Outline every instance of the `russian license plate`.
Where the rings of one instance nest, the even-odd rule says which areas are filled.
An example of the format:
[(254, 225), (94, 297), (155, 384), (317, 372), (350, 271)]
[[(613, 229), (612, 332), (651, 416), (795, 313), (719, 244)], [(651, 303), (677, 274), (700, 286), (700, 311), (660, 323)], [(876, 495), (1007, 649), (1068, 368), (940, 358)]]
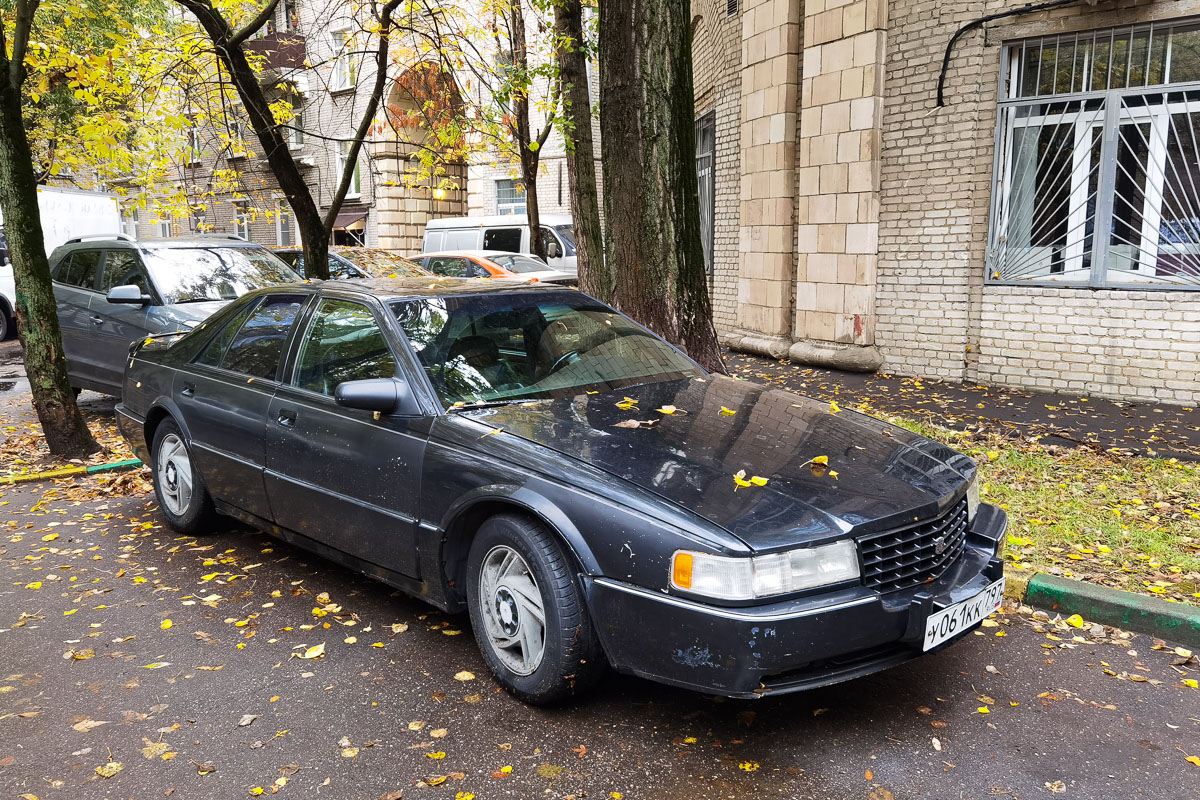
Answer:
[(971, 627), (999, 608), (1003, 597), (1005, 579), (1001, 578), (988, 586), (972, 598), (959, 602), (933, 614), (927, 620), (923, 650), (927, 651)]

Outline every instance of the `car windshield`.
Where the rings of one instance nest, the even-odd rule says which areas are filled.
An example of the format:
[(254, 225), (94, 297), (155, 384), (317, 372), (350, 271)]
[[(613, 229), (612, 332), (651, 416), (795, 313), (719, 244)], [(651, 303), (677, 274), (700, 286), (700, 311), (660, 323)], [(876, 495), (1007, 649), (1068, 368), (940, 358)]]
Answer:
[(515, 254), (494, 254), (486, 257), (505, 269), (515, 273), (545, 272), (550, 269), (547, 264), (537, 259)]
[(338, 250), (337, 254), (373, 277), (381, 278), (400, 277), (427, 277), (430, 273), (422, 269), (419, 265), (396, 253), (372, 248), (347, 248)]
[(564, 256), (570, 257), (576, 255), (576, 249), (575, 234), (573, 225), (557, 225), (554, 229), (562, 240), (565, 248)]
[(257, 288), (302, 280), (299, 275), (278, 258), (264, 249), (251, 247), (197, 247), (148, 249), (143, 252), (145, 265), (165, 304), (230, 300)]
[(392, 309), (443, 403), (449, 408), (456, 404), (570, 396), (585, 391), (605, 391), (641, 384), (701, 376), (705, 372), (664, 341), (612, 309), (578, 292), (538, 292), (436, 297), (392, 302)]

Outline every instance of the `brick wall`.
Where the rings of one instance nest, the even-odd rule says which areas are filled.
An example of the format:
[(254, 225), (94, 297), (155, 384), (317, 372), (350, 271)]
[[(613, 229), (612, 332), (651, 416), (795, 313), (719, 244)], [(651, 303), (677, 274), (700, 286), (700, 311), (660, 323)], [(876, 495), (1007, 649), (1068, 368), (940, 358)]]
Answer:
[(741, 21), (738, 16), (727, 17), (727, 4), (721, 0), (694, 0), (692, 7), (693, 20), (699, 18), (695, 27), (693, 46), (695, 99), (695, 115), (698, 119), (710, 113), (715, 113), (713, 278), (710, 284), (715, 324), (719, 332), (735, 327), (737, 312), (737, 279), (739, 267), (740, 207), (739, 199), (741, 164), (740, 131), (741, 77), (740, 73)]
[(947, 107), (935, 111), (936, 85), (945, 43), (958, 27), (983, 15), (1014, 7), (1004, 2), (942, 2), (921, 0), (890, 5), (882, 132), (879, 263), (876, 340), (885, 355), (885, 371), (996, 383), (1020, 387), (1192, 404), (1200, 400), (1200, 295), (1188, 292), (1171, 292), (1012, 287), (983, 284), (992, 174), (996, 104), (1002, 42), (1013, 39), (1200, 14), (1200, 2), (1103, 2), (1019, 17), (965, 35), (956, 46), (946, 82)]

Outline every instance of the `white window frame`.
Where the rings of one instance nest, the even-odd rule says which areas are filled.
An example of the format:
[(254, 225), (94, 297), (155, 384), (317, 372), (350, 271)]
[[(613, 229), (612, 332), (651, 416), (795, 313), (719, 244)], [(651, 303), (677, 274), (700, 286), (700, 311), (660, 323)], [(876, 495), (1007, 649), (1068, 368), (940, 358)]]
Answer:
[[(278, 246), (297, 246), (299, 242), (298, 228), (295, 223), (292, 210), (286, 200), (279, 200), (276, 213), (276, 241)], [(284, 232), (288, 233), (288, 240), (285, 241)]]
[(156, 233), (159, 238), (170, 238), (172, 235), (172, 223), (170, 219), (158, 219), (156, 226)]
[(250, 227), (251, 219), (251, 214), (248, 200), (233, 200), (234, 210), (234, 233), (247, 241), (251, 241)]
[[(1194, 263), (1200, 260), (1200, 241), (1160, 242), (1164, 208), (1170, 198), (1195, 187), (1167, 186), (1168, 158), (1173, 115), (1200, 117), (1200, 82), (1169, 83), (1175, 28), (1195, 29), (1195, 19), (1175, 24), (1129, 26), (1006, 43), (998, 117), (986, 278), (989, 283), (1013, 285), (1054, 285), (1066, 287), (1200, 290), (1200, 276), (1182, 272), (1192, 280), (1171, 282), (1171, 273), (1160, 274), (1159, 254), (1190, 256)], [(1059, 146), (1070, 149), (1069, 174), (1048, 176), (1067, 183), (1066, 228), (1059, 273), (1048, 270), (1056, 245), (1045, 245), (1042, 256), (1031, 243), (1009, 254), (1010, 221), (1024, 198), (1014, 199), (1017, 164), (1024, 154), (1018, 152), (1016, 133), (1025, 127), (1036, 133), (1046, 125), (1074, 127)], [(1094, 88), (1091, 51), (1077, 47), (1070, 83), (1079, 83), (1083, 91), (1021, 96), (1018, 80), (1026, 47), (1077, 45), (1110, 37), (1140, 36), (1167, 37), (1160, 82), (1151, 82), (1151, 47), (1147, 45), (1143, 85)], [(1146, 154), (1140, 197), (1116, 197), (1118, 149), (1122, 140), (1144, 145)], [(1121, 242), (1112, 242), (1118, 221), (1137, 213), (1141, 226)], [(1090, 264), (1086, 262), (1089, 213), (1093, 214)], [(1147, 134), (1138, 128), (1135, 139), (1125, 139), (1127, 126), (1146, 126)], [(1009, 255), (1021, 268), (1005, 272)], [(1038, 218), (1033, 223), (1044, 231), (1047, 220)], [(1097, 175), (1095, 195), (1090, 194), (1093, 172)], [(1101, 144), (1098, 159), (1092, 154), (1098, 140)], [(1121, 218), (1112, 209), (1122, 203)]]
[[(349, 150), (353, 143), (349, 141), (339, 141), (336, 153), (336, 162), (337, 166), (335, 182), (335, 190), (340, 183), (345, 170)], [(361, 147), (359, 157), (355, 163), (352, 179), (347, 191), (345, 199), (356, 199), (361, 197), (362, 193), (361, 166)]]
[(123, 232), (131, 238), (137, 239), (138, 235), (139, 213), (139, 209), (137, 205), (129, 205), (122, 209), (122, 213), (121, 217)]
[[(501, 216), (526, 214), (528, 209), (527, 202), (527, 196), (520, 180), (509, 178), (495, 180), (496, 214)], [(519, 199), (505, 202), (501, 202), (501, 190), (503, 184), (509, 184), (511, 188)]]
[(290, 151), (301, 151), (304, 146), (303, 115), (303, 109), (293, 109), (293, 116), (287, 129), (287, 143)]
[(194, 120), (185, 132), (185, 141), (184, 166), (194, 166), (200, 164), (201, 158), (199, 130)]
[(330, 77), (330, 91), (336, 92), (354, 89), (356, 77), (352, 54), (350, 51), (351, 29), (347, 26), (329, 30), (330, 43), (332, 50), (331, 63), (332, 67)]

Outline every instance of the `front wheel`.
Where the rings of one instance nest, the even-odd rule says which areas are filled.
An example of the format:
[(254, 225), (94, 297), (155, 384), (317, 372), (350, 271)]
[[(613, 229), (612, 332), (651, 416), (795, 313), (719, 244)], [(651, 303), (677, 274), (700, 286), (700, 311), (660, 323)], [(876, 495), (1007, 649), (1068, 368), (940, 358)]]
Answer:
[(172, 420), (166, 420), (160, 424), (155, 433), (153, 447), (153, 480), (156, 496), (163, 514), (172, 528), (182, 533), (193, 535), (205, 532), (210, 526), (214, 513), (212, 501), (201, 478), (194, 468), (189, 449), (179, 428)]
[(556, 538), (541, 524), (520, 516), (503, 513), (484, 522), (475, 538), (468, 559), (468, 605), (473, 628), (486, 663), (504, 688), (518, 698), (537, 705), (560, 701), (587, 688), (604, 672), (605, 660), (575, 576), (575, 568)]

